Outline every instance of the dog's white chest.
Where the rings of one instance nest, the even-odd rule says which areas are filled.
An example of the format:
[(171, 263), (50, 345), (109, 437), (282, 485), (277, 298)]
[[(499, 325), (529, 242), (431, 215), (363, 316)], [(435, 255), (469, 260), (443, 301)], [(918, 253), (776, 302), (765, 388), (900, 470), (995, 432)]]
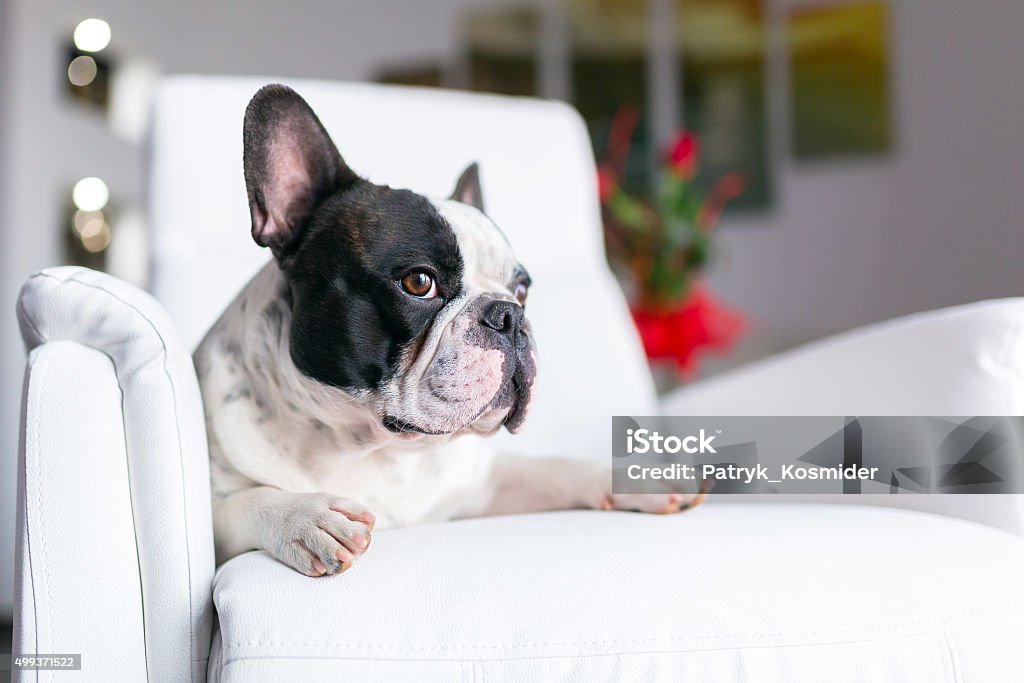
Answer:
[(360, 501), (374, 511), (377, 518), (377, 529), (451, 519), (480, 496), (491, 467), (491, 451), (483, 439), (468, 436), (431, 450), (395, 448), (384, 448), (362, 457), (347, 459), (333, 463), (323, 463), (319, 480), (324, 490)]

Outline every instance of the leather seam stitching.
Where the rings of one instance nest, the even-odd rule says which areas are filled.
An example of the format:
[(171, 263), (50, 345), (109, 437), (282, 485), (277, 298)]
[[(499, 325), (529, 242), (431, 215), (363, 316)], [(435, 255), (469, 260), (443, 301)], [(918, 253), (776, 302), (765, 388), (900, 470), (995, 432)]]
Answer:
[[(40, 483), (42, 479), (41, 464), (43, 458), (35, 457), (36, 487), (37, 520), (41, 534), (45, 525), (43, 521), (42, 488)], [(38, 609), (36, 603), (35, 580), (35, 572), (33, 571), (32, 582), (33, 594), (34, 620), (36, 652), (40, 650), (39, 633), (40, 625)], [(44, 388), (47, 375), (51, 365), (51, 360), (44, 356), (40, 359), (41, 367), (39, 371), (39, 383), (40, 391)], [(36, 411), (33, 423), (33, 444), (35, 448), (39, 449), (39, 438), (41, 419), (41, 411)], [(50, 582), (49, 578), (48, 561), (46, 555), (46, 544), (42, 543), (40, 549), (45, 586), (49, 586)], [(53, 604), (52, 596), (48, 598), (51, 624), (56, 624), (53, 618)], [(34, 677), (38, 682), (40, 675), (38, 669)], [(26, 532), (28, 527), (26, 516)]]
[(963, 683), (965, 679), (957, 648), (951, 631), (948, 628), (943, 631), (944, 641), (950, 661), (952, 675), (954, 683)]
[[(596, 646), (623, 643), (645, 643), (675, 641), (694, 641), (733, 638), (776, 638), (810, 636), (847, 635), (858, 633), (878, 633), (917, 626), (942, 625), (954, 620), (1022, 608), (1024, 603), (1016, 603), (1006, 606), (993, 606), (964, 611), (940, 617), (878, 626), (869, 626), (853, 629), (837, 629), (816, 631), (760, 633), (699, 634), (684, 636), (670, 636), (582, 641), (559, 641), (498, 645), (454, 645), (450, 644), (423, 646), (362, 643), (286, 642), (264, 641), (238, 641), (221, 644), (226, 649), (267, 646), (319, 648), (338, 648), (376, 650), (387, 649), (403, 651), (486, 650), (548, 647), (555, 646)], [(1015, 615), (1011, 610), (1009, 617)]]
[[(283, 654), (257, 654), (234, 657), (223, 661), (222, 671), (231, 665), (247, 662), (266, 660), (330, 660), (386, 662), (457, 663), (461, 665), (471, 663), (482, 668), (486, 664), (517, 661), (593, 659), (616, 658), (654, 655), (701, 654), (709, 652), (737, 652), (766, 649), (774, 650), (815, 648), (841, 646), (858, 646), (878, 642), (877, 638), (826, 642), (815, 642), (774, 645), (740, 645), (697, 650), (691, 649), (656, 649), (614, 652), (565, 653), (534, 655), (530, 654), (514, 655), (484, 659), (463, 659), (455, 655), (449, 658), (431, 658), (383, 657), (370, 654), (364, 655), (328, 655), (312, 656), (304, 654), (293, 655)], [(941, 631), (928, 631), (920, 633), (901, 634), (892, 640), (897, 641), (943, 635)]]

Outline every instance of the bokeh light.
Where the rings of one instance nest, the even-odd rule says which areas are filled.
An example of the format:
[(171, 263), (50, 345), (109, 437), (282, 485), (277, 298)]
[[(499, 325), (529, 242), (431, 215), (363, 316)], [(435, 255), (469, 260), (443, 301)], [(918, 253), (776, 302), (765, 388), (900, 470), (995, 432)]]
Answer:
[(90, 253), (97, 253), (103, 251), (109, 246), (111, 239), (111, 233), (109, 225), (105, 222), (101, 222), (96, 232), (89, 235), (80, 235), (83, 247)]
[(88, 18), (78, 24), (74, 31), (73, 38), (75, 46), (83, 52), (98, 52), (106, 48), (111, 39), (111, 30), (109, 25), (106, 21), (95, 18)]
[(109, 190), (106, 184), (102, 179), (95, 177), (86, 177), (78, 181), (73, 189), (72, 198), (76, 207), (81, 211), (100, 211), (105, 207), (109, 199)]
[(91, 84), (96, 77), (98, 72), (98, 68), (94, 59), (89, 56), (78, 56), (69, 63), (67, 74), (70, 82), (76, 86), (83, 87)]
[(94, 236), (98, 234), (102, 231), (102, 226), (107, 222), (102, 211), (82, 211), (80, 210), (75, 212), (72, 223), (74, 230), (80, 237), (85, 238)]

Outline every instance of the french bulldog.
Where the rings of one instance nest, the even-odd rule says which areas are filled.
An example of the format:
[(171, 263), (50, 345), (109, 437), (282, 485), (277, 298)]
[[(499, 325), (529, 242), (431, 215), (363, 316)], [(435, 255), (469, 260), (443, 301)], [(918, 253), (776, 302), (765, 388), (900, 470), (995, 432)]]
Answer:
[(193, 355), (205, 406), (210, 452), (217, 564), (242, 552), (260, 548), (305, 575), (320, 576), (345, 571), (369, 546), (373, 529), (474, 516), (578, 508), (616, 509), (668, 514), (696, 504), (703, 494), (658, 493), (623, 495), (611, 493), (611, 470), (593, 463), (563, 458), (517, 458), (494, 455), (485, 438), (503, 427), (514, 433), (523, 425), (533, 396), (537, 364), (534, 335), (524, 309), (532, 280), (502, 232), (485, 213), (476, 164), (465, 169), (449, 199), (434, 199), (366, 181), (349, 168), (314, 112), (297, 93), (281, 85), (267, 85), (252, 98), (243, 121), (243, 164), (254, 241), (272, 252), (272, 259), (236, 297)]

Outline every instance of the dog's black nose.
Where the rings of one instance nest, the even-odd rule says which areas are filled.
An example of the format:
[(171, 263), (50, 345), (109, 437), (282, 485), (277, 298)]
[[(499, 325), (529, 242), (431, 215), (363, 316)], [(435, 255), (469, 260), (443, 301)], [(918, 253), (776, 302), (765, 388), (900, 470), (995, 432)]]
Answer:
[(509, 335), (513, 335), (519, 331), (523, 317), (523, 308), (516, 303), (505, 300), (495, 300), (486, 305), (480, 319), (481, 324), (498, 332)]

